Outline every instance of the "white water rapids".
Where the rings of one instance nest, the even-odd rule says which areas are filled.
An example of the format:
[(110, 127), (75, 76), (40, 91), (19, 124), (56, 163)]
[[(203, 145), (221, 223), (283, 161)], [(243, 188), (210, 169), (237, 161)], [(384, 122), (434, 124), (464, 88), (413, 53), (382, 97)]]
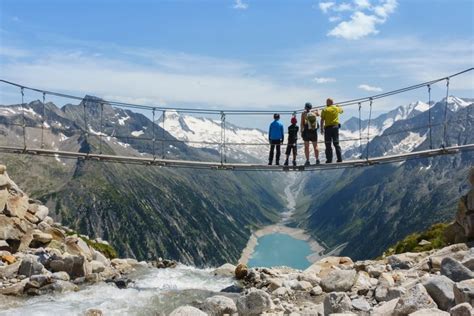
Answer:
[[(0, 315), (69, 315), (84, 315), (85, 311), (91, 308), (100, 309), (106, 315), (167, 315), (177, 307), (199, 301), (214, 295), (221, 290), (233, 284), (232, 278), (214, 276), (211, 269), (199, 269), (182, 265), (172, 269), (158, 269), (152, 268), (140, 270), (130, 276), (133, 282), (127, 289), (119, 289), (112, 283), (101, 283), (84, 287), (77, 292), (72, 292), (23, 298), (7, 297), (0, 297)], [(232, 295), (227, 293), (219, 293), (226, 295)]]

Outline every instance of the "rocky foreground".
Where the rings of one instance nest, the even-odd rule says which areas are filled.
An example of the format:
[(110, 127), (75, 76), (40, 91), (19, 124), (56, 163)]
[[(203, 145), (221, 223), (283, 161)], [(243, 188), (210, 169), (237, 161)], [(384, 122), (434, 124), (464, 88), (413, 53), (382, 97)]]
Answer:
[(175, 266), (175, 262), (164, 260), (151, 263), (139, 262), (134, 259), (112, 259), (114, 251), (107, 242), (100, 239), (92, 240), (85, 236), (80, 236), (68, 228), (56, 222), (49, 216), (49, 210), (38, 201), (30, 199), (8, 176), (5, 165), (0, 166), (0, 295), (39, 295), (54, 292), (78, 291), (78, 285), (95, 283), (104, 281), (114, 283), (119, 287), (126, 287), (129, 281), (126, 276), (130, 272), (136, 268), (151, 265), (162, 267)]
[[(441, 249), (418, 253), (405, 253), (380, 259), (354, 262), (349, 257), (327, 257), (315, 263), (304, 271), (284, 267), (278, 268), (248, 268), (244, 265), (235, 266), (226, 264), (216, 269), (213, 274), (235, 278), (235, 284), (208, 298), (176, 309), (170, 315), (398, 315), (474, 315), (474, 247), (466, 243), (459, 243)], [(135, 269), (152, 266), (172, 269), (177, 263), (161, 259), (154, 263), (138, 262), (134, 259), (112, 259), (113, 252), (107, 242), (99, 239), (95, 240), (79, 235), (51, 219), (47, 208), (37, 201), (31, 199), (8, 177), (5, 166), (0, 165), (0, 295), (26, 296), (80, 290), (81, 285), (108, 281), (121, 289), (128, 286), (127, 274)], [(102, 315), (101, 309), (87, 310), (86, 315)]]

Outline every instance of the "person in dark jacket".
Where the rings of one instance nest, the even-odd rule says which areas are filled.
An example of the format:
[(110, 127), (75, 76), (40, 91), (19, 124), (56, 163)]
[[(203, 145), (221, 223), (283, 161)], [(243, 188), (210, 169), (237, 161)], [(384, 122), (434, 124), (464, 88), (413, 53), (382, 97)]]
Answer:
[(289, 161), (289, 157), (292, 151), (293, 153), (293, 159), (292, 163), (294, 167), (296, 166), (297, 146), (297, 139), (299, 128), (297, 125), (297, 119), (294, 115), (291, 119), (291, 124), (288, 128), (288, 142), (286, 150), (286, 159), (284, 165), (288, 167)]
[(281, 153), (280, 146), (282, 142), (283, 144), (284, 138), (284, 129), (283, 124), (279, 120), (281, 115), (277, 114), (273, 115), (274, 121), (270, 124), (269, 131), (270, 152), (269, 155), (269, 165), (272, 165), (274, 154), (275, 146), (276, 148), (276, 165), (279, 165), (279, 162)]

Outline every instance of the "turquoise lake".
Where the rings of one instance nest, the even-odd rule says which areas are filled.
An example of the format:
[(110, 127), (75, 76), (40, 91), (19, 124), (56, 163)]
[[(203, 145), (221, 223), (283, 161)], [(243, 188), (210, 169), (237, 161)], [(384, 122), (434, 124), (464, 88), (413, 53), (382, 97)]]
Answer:
[(280, 266), (286, 266), (298, 269), (305, 269), (312, 264), (305, 258), (312, 253), (311, 249), (306, 241), (296, 239), (286, 234), (276, 233), (272, 233), (258, 238), (258, 243), (251, 257), (248, 262), (248, 267), (256, 267), (263, 266), (267, 267)]

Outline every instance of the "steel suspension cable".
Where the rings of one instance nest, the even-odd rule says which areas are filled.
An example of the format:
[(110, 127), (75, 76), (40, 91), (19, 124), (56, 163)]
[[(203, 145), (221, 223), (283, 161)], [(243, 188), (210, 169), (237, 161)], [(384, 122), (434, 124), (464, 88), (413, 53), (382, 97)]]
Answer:
[(165, 126), (166, 110), (163, 110), (162, 113), (162, 143), (161, 141), (162, 157), (164, 160), (165, 156), (165, 143), (166, 141), (165, 136), (166, 138), (165, 131)]
[(370, 129), (371, 125), (372, 109), (373, 102), (374, 101), (370, 100), (369, 107), (369, 118), (368, 122), (367, 137), (366, 154), (366, 158), (368, 161), (369, 157), (369, 153), (370, 137)]
[(44, 136), (45, 118), (45, 95), (46, 95), (43, 91), (42, 98), (42, 118), (41, 135), (41, 148), (44, 148)]
[(90, 145), (88, 139), (88, 127), (87, 118), (86, 99), (84, 99), (83, 104), (83, 111), (84, 129), (84, 135), (85, 141), (87, 145), (88, 151), (89, 154), (90, 152)]
[(101, 155), (102, 153), (102, 145), (103, 139), (102, 141), (103, 133), (103, 109), (104, 105), (101, 101), (100, 106), (100, 124), (99, 141), (99, 151)]
[(448, 77), (446, 80), (446, 98), (444, 115), (443, 132), (443, 142), (442, 146), (443, 148), (447, 146), (447, 118), (448, 106), (449, 90), (449, 86), (450, 80)]
[(152, 151), (153, 159), (157, 158), (156, 157), (155, 148), (155, 139), (156, 141), (155, 132), (155, 108), (153, 108), (152, 111)]
[(432, 140), (432, 124), (431, 107), (431, 85), (429, 84), (427, 85), (428, 91), (428, 97), (429, 95), (428, 105), (429, 125), (429, 135), (430, 149), (434, 148), (433, 147)]
[(362, 106), (360, 102), (358, 104), (358, 112), (359, 134), (359, 147), (361, 151), (361, 157), (363, 156), (362, 149), (362, 134), (361, 117), (361, 106)]
[(22, 123), (23, 137), (23, 141), (24, 147), (26, 150), (26, 121), (25, 114), (26, 108), (25, 110), (24, 95), (24, 88), (21, 88), (21, 99), (22, 117)]

